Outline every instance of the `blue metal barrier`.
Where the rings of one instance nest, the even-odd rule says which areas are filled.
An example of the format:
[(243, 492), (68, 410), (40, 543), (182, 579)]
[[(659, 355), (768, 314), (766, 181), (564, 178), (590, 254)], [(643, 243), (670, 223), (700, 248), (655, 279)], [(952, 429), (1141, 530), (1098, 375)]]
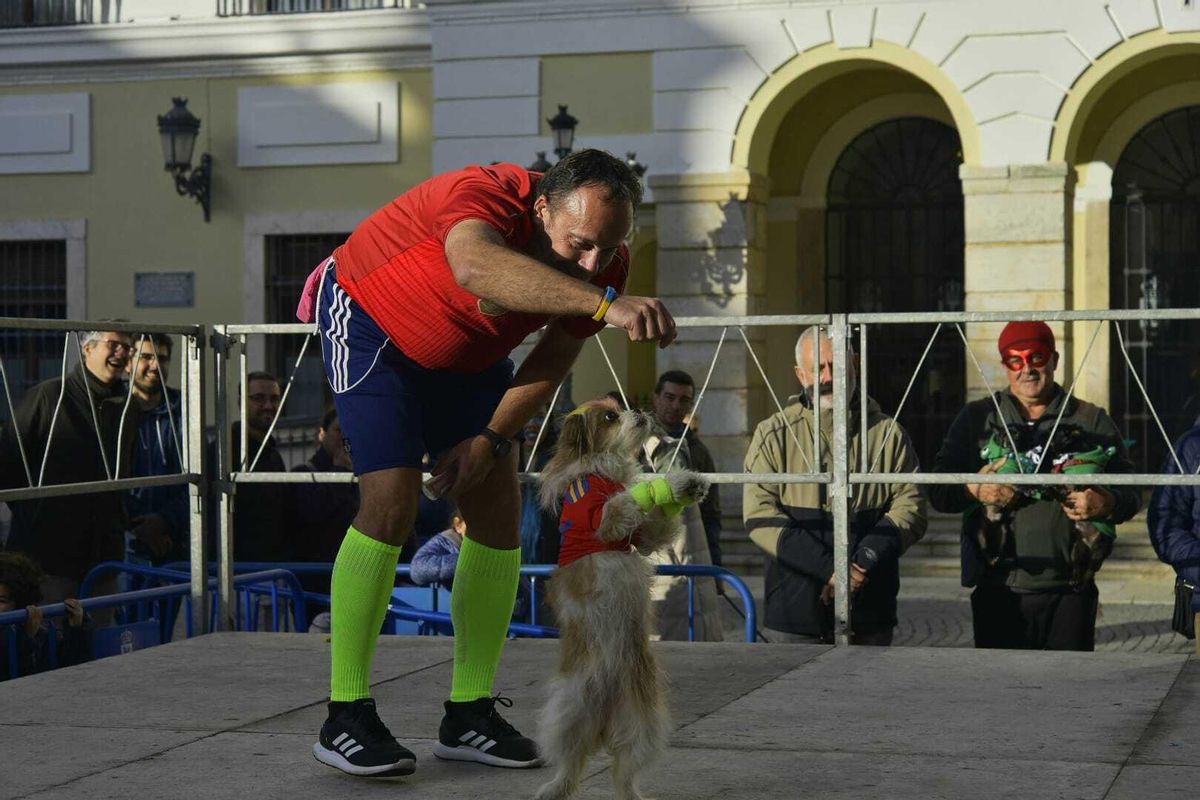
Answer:
[[(749, 589), (740, 577), (728, 569), (712, 565), (657, 565), (656, 575), (687, 578), (688, 594), (689, 641), (695, 641), (695, 579), (703, 577), (715, 578), (733, 587), (742, 600), (745, 624), (745, 641), (750, 644), (756, 641), (757, 622), (755, 602)], [(537, 625), (537, 581), (551, 576), (557, 565), (552, 564), (522, 565), (520, 574), (530, 579), (530, 623), (510, 623), (510, 634), (533, 637), (556, 637), (557, 628)], [(234, 562), (234, 572), (239, 574), (247, 570), (283, 569), (296, 575), (330, 575), (334, 565), (330, 562)], [(442, 624), (449, 623), (450, 615), (443, 612), (409, 608), (391, 605), (388, 611), (396, 610), (395, 616), (404, 619)], [(317, 603), (328, 605), (328, 596), (314, 593), (304, 593), (305, 598)], [(411, 565), (399, 564), (396, 568), (396, 576), (410, 578)], [(431, 606), (436, 610), (436, 594), (439, 584), (431, 584)], [(216, 563), (209, 563), (210, 572), (216, 569)], [(185, 569), (187, 563), (179, 562)]]
[[(303, 603), (298, 600), (304, 596), (304, 590), (295, 573), (279, 564), (261, 564), (254, 570), (240, 570), (233, 584), (247, 594), (271, 595), (278, 609), (277, 581), (288, 583), (288, 592), (293, 600), (293, 617), (295, 629), (300, 632), (306, 632), (308, 627), (307, 613)], [(190, 581), (190, 572), (186, 562), (182, 562), (182, 569), (173, 569), (174, 564), (161, 567), (155, 567), (119, 561), (105, 561), (92, 568), (81, 583), (80, 590), (81, 597), (89, 596), (96, 582), (101, 576), (111, 573), (126, 574), (175, 582)], [(256, 615), (247, 614), (242, 623), (248, 626)], [(280, 621), (276, 612), (274, 630), (278, 631)], [(219, 599), (213, 595), (214, 614)], [(216, 587), (215, 579), (210, 579), (209, 587)], [(191, 635), (189, 615), (189, 635)]]
[[(80, 598), (80, 604), (85, 611), (119, 607), (150, 602), (166, 602), (181, 598), (190, 610), (191, 596), (190, 577), (188, 573), (120, 562), (103, 562), (92, 569), (81, 585), (80, 595), (93, 586), (99, 574), (110, 572), (126, 572), (154, 578), (183, 580), (184, 582), (115, 594)], [(280, 568), (271, 568), (237, 575), (234, 584), (248, 594), (277, 594), (276, 581), (288, 582), (296, 627), (300, 632), (307, 631), (307, 619), (303, 601), (306, 595), (294, 574)], [(19, 668), (17, 645), (18, 626), (24, 623), (28, 617), (27, 609), (20, 609), (0, 614), (0, 628), (7, 626), (9, 643), (9, 677), (17, 677)], [(67, 608), (63, 602), (39, 607), (49, 627), (49, 667), (58, 667), (56, 630), (52, 620), (67, 615)], [(160, 622), (162, 632), (161, 641), (170, 641), (170, 621), (164, 613)], [(187, 618), (186, 636), (193, 636), (190, 613)], [(209, 579), (210, 588), (216, 588), (216, 579)], [(276, 631), (280, 621), (276, 613)]]

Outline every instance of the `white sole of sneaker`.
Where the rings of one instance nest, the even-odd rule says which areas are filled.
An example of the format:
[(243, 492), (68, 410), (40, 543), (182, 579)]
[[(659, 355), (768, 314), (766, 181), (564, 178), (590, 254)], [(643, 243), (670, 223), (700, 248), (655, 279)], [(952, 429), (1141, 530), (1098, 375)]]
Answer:
[(467, 761), (480, 763), (491, 766), (515, 769), (522, 769), (539, 767), (544, 763), (540, 757), (529, 761), (517, 761), (493, 756), (470, 747), (464, 746), (453, 747), (444, 745), (439, 741), (434, 745), (433, 752), (436, 757), (445, 760)]
[(358, 766), (351, 763), (338, 752), (325, 748), (318, 742), (313, 745), (313, 756), (320, 762), (340, 770), (348, 774), (363, 777), (386, 777), (408, 775), (415, 771), (415, 759), (402, 759), (392, 764), (369, 767)]

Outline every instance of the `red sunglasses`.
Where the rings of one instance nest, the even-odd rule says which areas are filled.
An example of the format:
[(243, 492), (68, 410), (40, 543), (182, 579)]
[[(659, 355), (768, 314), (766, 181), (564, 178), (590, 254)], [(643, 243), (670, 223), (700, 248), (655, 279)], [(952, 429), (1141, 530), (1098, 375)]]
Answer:
[(1020, 372), (1027, 364), (1030, 368), (1039, 369), (1046, 367), (1049, 363), (1053, 354), (1045, 349), (1033, 349), (1029, 350), (1009, 350), (1002, 358), (1002, 362), (1007, 369), (1013, 372)]

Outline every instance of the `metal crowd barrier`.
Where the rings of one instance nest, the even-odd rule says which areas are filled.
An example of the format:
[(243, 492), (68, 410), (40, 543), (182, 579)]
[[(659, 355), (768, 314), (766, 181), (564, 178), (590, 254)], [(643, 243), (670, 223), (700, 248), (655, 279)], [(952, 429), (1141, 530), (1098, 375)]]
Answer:
[[(962, 326), (974, 323), (1004, 323), (1015, 321), (1081, 322), (1200, 320), (1200, 309), (973, 312), (941, 312), (677, 317), (678, 328), (722, 328), (706, 375), (696, 397), (693, 412), (698, 413), (730, 328), (739, 334), (778, 412), (783, 407), (745, 330), (756, 327), (817, 327), (833, 341), (832, 468), (822, 473), (815, 464), (806, 464), (808, 471), (783, 474), (718, 473), (706, 475), (714, 484), (781, 483), (826, 484), (834, 531), (835, 615), (835, 641), (843, 645), (852, 641), (850, 610), (850, 505), (854, 485), (879, 483), (956, 484), (979, 483), (979, 474), (879, 473), (868, 459), (869, 471), (851, 472), (849, 465), (849, 413), (852, 391), (848, 383), (848, 353), (852, 326), (858, 326), (860, 342), (860, 402), (865, 410), (867, 394), (867, 331), (870, 325), (934, 324), (938, 327), (913, 372), (910, 390), (941, 327), (953, 325), (964, 343), (965, 352), (987, 382), (987, 376), (976, 359)], [(306, 349), (316, 326), (290, 323), (216, 326), (218, 413), (227, 405), (221, 401), (225, 387), (223, 362), (233, 347), (240, 349), (241, 385), (247, 373), (247, 336), (263, 334), (311, 334), (305, 341)], [(346, 473), (306, 473), (299, 479), (289, 474), (225, 471), (228, 458), (224, 458), (218, 490), (222, 492), (221, 553), (232, 553), (231, 513), (233, 488), (237, 483), (348, 482), (354, 478)], [(1199, 485), (1200, 475), (1102, 474), (1089, 477), (1089, 484), (1100, 486)], [(990, 475), (987, 482), (1023, 485), (1066, 485), (1078, 483), (1077, 476), (1042, 474)], [(821, 453), (821, 396), (814, 395), (813, 451)], [(620, 393), (625, 396), (623, 385), (605, 351), (604, 356)], [(1137, 379), (1118, 326), (1117, 335), (1128, 366)], [(813, 348), (813, 374), (820, 374), (819, 348)], [(892, 418), (898, 421), (908, 394), (907, 390)], [(1139, 378), (1137, 383), (1150, 410), (1154, 408)], [(538, 474), (524, 471), (520, 476), (523, 481), (537, 480)], [(1075, 375), (1082, 373), (1091, 349), (1091, 343)], [(221, 586), (230, 585), (223, 565)], [(283, 409), (282, 401), (270, 429), (274, 427)], [(243, 392), (241, 419), (246, 417)], [(865, 429), (861, 437), (867, 457)], [(867, 413), (861, 413), (862, 425), (866, 425)], [(283, 401), (293, 380), (288, 379)], [(592, 339), (604, 351), (599, 337)]]
[[(699, 412), (714, 369), (730, 329), (735, 330), (745, 345), (778, 411), (783, 408), (747, 335), (746, 328), (818, 326), (833, 340), (834, 395), (832, 405), (832, 465), (826, 472), (809, 463), (808, 470), (779, 474), (718, 473), (707, 476), (716, 484), (802, 483), (827, 485), (834, 530), (836, 639), (843, 644), (851, 640), (849, 589), (850, 503), (854, 485), (875, 483), (962, 484), (979, 482), (978, 474), (881, 473), (874, 470), (851, 472), (848, 464), (850, 387), (846, 383), (852, 327), (859, 327), (860, 401), (865, 402), (867, 373), (867, 330), (871, 325), (932, 324), (955, 327), (971, 360), (975, 360), (962, 325), (976, 323), (1000, 323), (1023, 320), (1074, 322), (1200, 320), (1200, 309), (1122, 310), (790, 315), (677, 317), (679, 328), (721, 328), (711, 364), (697, 395), (694, 411)], [(203, 566), (208, 560), (204, 532), (205, 498), (203, 327), (0, 318), (0, 327), (70, 331), (103, 329), (131, 333), (166, 333), (186, 336), (187, 367), (183, 372), (186, 433), (183, 442), (186, 470), (179, 475), (44, 487), (30, 477), (28, 488), (0, 491), (0, 501), (187, 483), (191, 502), (191, 612), (194, 629), (205, 630), (208, 582)], [(234, 348), (239, 350), (239, 384), (244, 385), (248, 372), (247, 337), (262, 334), (307, 334), (305, 349), (313, 339), (314, 325), (217, 325), (214, 334), (218, 459), (211, 488), (219, 497), (217, 550), (219, 608), (216, 629), (236, 628), (232, 514), (238, 483), (289, 483), (348, 482), (355, 479), (347, 473), (253, 473), (256, 458), (247, 452), (246, 425), (242, 425), (242, 453), (250, 469), (233, 466), (227, 441), (230, 402), (228, 395), (229, 359)], [(1200, 485), (1200, 475), (1102, 474), (1089, 477), (1089, 483), (1100, 486)], [(987, 482), (1024, 485), (1075, 484), (1075, 477), (1040, 473), (988, 476)], [(814, 398), (816, 422), (812, 443), (820, 453), (821, 433), (820, 394)], [(295, 372), (286, 381), (284, 398), (270, 427), (274, 430), (295, 377)], [(1115, 330), (1126, 362), (1137, 379), (1119, 327)], [(243, 391), (238, 418), (246, 419), (246, 396)], [(892, 416), (902, 423), (903, 400)], [(814, 348), (814, 372), (819, 372), (818, 348)], [(537, 480), (537, 473), (525, 472), (521, 480)], [(914, 380), (924, 362), (924, 354), (914, 370)], [(613, 371), (614, 379), (623, 395), (622, 381)]]
[[(189, 611), (185, 618), (185, 636), (191, 638), (199, 629), (192, 624), (196, 616), (192, 611), (194, 601), (190, 572), (167, 570), (122, 562), (103, 562), (92, 569), (81, 586), (80, 604), (85, 612), (111, 608), (117, 609), (157, 602), (161, 642), (170, 642), (177, 601), (182, 599)], [(271, 595), (276, 609), (274, 630), (280, 630), (277, 582), (289, 583), (288, 595), (292, 601), (296, 630), (307, 631), (307, 625), (303, 598), (304, 592), (295, 575), (286, 570), (271, 568), (238, 575), (234, 582), (248, 598), (253, 595)], [(114, 594), (91, 597), (87, 594), (101, 575), (122, 573), (155, 578), (187, 581)], [(18, 630), (28, 617), (28, 611), (24, 608), (0, 614), (0, 631), (6, 627), (10, 678), (18, 677), (19, 669), (17, 640)], [(50, 669), (57, 668), (58, 662), (56, 629), (53, 620), (68, 615), (64, 602), (39, 607), (49, 624), (48, 652)], [(248, 613), (245, 618), (248, 631), (253, 629), (254, 617)], [(214, 608), (211, 613), (215, 616), (218, 598), (213, 597)], [(215, 588), (215, 578), (210, 581)]]
[[(746, 642), (754, 643), (757, 633), (757, 612), (752, 593), (740, 576), (725, 568), (712, 565), (668, 564), (656, 566), (656, 575), (687, 578), (688, 592), (688, 641), (695, 641), (695, 579), (701, 577), (710, 577), (726, 583), (738, 593), (743, 605), (740, 612), (744, 618)], [(523, 636), (548, 637), (557, 636), (557, 629), (538, 624), (538, 582), (551, 576), (556, 566), (552, 564), (521, 565), (520, 575), (530, 581), (530, 618), (528, 623), (512, 623), (510, 633)], [(283, 570), (292, 575), (331, 575), (334, 565), (330, 562), (234, 562), (235, 581), (240, 579), (244, 571)], [(431, 610), (415, 609), (395, 604), (389, 605), (389, 613), (406, 620), (450, 625), (450, 615), (438, 610), (438, 590), (443, 588), (439, 583), (429, 584)], [(304, 598), (328, 606), (330, 596), (305, 591)], [(406, 579), (411, 577), (411, 564), (397, 564), (395, 576)], [(209, 563), (210, 572), (219, 569), (219, 564)], [(172, 565), (167, 565), (167, 569), (160, 571), (169, 572)]]
[[(107, 454), (101, 449), (108, 480), (47, 485), (43, 481), (46, 456), (53, 444), (54, 422), (42, 453), (29, 453), (17, 434), (17, 443), (28, 484), (26, 488), (0, 489), (0, 502), (14, 501), (114, 491), (127, 491), (137, 488), (188, 484), (191, 516), (189, 556), (192, 562), (202, 564), (207, 560), (204, 499), (207, 495), (205, 455), (205, 391), (206, 375), (204, 367), (205, 329), (204, 325), (176, 325), (122, 322), (33, 319), (0, 317), (0, 329), (60, 331), (65, 333), (61, 377), (65, 380), (71, 353), (78, 359), (79, 369), (83, 370), (81, 331), (106, 331), (129, 334), (137, 351), (146, 337), (153, 334), (182, 336), (183, 346), (177, 351), (184, 355), (184, 368), (180, 371), (181, 399), (179, 429), (182, 470), (179, 474), (136, 478), (122, 478), (119, 454), (113, 469), (109, 469)], [(203, 614), (207, 601), (208, 585), (201, 570), (194, 570), (190, 576), (191, 622), (197, 630), (205, 630), (207, 621)], [(0, 374), (10, 419), (14, 413), (14, 405), (4, 364), (0, 358)], [(124, 425), (130, 403), (128, 395), (119, 425)], [(40, 456), (41, 470), (33, 469), (29, 459)], [(165, 388), (168, 374), (163, 364), (159, 369)]]

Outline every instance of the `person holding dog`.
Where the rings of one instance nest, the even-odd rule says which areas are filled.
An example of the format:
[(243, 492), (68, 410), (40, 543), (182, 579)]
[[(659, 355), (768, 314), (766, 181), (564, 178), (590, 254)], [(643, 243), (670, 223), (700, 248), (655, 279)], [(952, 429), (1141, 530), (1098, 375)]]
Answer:
[[(632, 341), (656, 341), (665, 348), (675, 337), (674, 319), (658, 299), (622, 295), (630, 267), (626, 240), (643, 193), (640, 181), (623, 161), (591, 148), (568, 155), (543, 175), (513, 164), (474, 166), (428, 179), (371, 215), (310, 277), (297, 315), (303, 320), (317, 318), (325, 366), (361, 492), (361, 506), (338, 551), (332, 582), (332, 668), (329, 713), (313, 751), (317, 760), (356, 776), (409, 774), (416, 768), (414, 754), (399, 745), (378, 716), (368, 684), (375, 645), (391, 592), (397, 556), (411, 528), (422, 487), (421, 456), (428, 451), (435, 461), (426, 492), (456, 500), (468, 527), (459, 556), (450, 610), (456, 631), (452, 683), (434, 754), (442, 758), (518, 768), (540, 765), (538, 746), (502, 719), (491, 690), (517, 591), (520, 564), (517, 465), (512, 442), (530, 417), (547, 402), (576, 359), (584, 341), (608, 324), (626, 330)], [(514, 376), (509, 351), (544, 325), (546, 331)]]
[[(1077, 522), (1100, 520), (1115, 525), (1131, 518), (1140, 508), (1140, 492), (1134, 487), (1084, 488), (1067, 493), (1062, 501), (1036, 498), (1012, 485), (988, 483), (982, 478), (978, 484), (928, 486), (930, 503), (938, 511), (962, 514), (962, 584), (974, 588), (971, 599), (975, 647), (1093, 651), (1099, 590), (1091, 576), (1076, 585), (1072, 579), (1074, 566), (1070, 556), (1079, 534)], [(1134, 472), (1118, 427), (1102, 408), (1067, 394), (1054, 379), (1059, 360), (1054, 334), (1044, 321), (1009, 322), (998, 337), (998, 351), (1010, 386), (993, 396), (970, 402), (954, 420), (936, 458), (933, 472), (994, 472), (1000, 463), (985, 463), (983, 452), (991, 441), (1016, 454), (1011, 456), (1046, 473), (1055, 459), (1099, 447), (1115, 447), (1115, 455), (1107, 462), (1107, 472)], [(1004, 526), (1001, 553), (987, 554), (981, 544), (985, 505), (1000, 512), (998, 524)]]
[[(743, 516), (750, 539), (767, 554), (765, 581), (765, 635), (769, 642), (800, 643), (832, 643), (834, 630), (833, 590), (835, 585), (832, 517), (824, 487), (816, 484), (746, 484), (743, 489)], [(896, 620), (900, 554), (923, 536), (927, 525), (925, 501), (914, 483), (856, 485), (851, 504), (851, 577), (853, 642), (862, 645), (890, 645)], [(745, 470), (753, 474), (822, 471), (832, 462), (833, 342), (814, 326), (803, 331), (795, 346), (795, 371), (802, 393), (789, 399), (786, 407), (757, 426), (745, 459)], [(918, 470), (917, 458), (906, 431), (884, 414), (874, 400), (868, 399), (867, 444), (875, 465), (861, 466), (861, 428), (857, 401), (850, 403), (850, 469), (888, 473), (910, 473)], [(822, 444), (819, 453), (813, 453), (813, 436), (816, 425), (812, 397), (820, 392)], [(848, 384), (856, 386), (854, 352), (848, 344)], [(819, 371), (814, 372), (814, 350), (819, 356)]]

